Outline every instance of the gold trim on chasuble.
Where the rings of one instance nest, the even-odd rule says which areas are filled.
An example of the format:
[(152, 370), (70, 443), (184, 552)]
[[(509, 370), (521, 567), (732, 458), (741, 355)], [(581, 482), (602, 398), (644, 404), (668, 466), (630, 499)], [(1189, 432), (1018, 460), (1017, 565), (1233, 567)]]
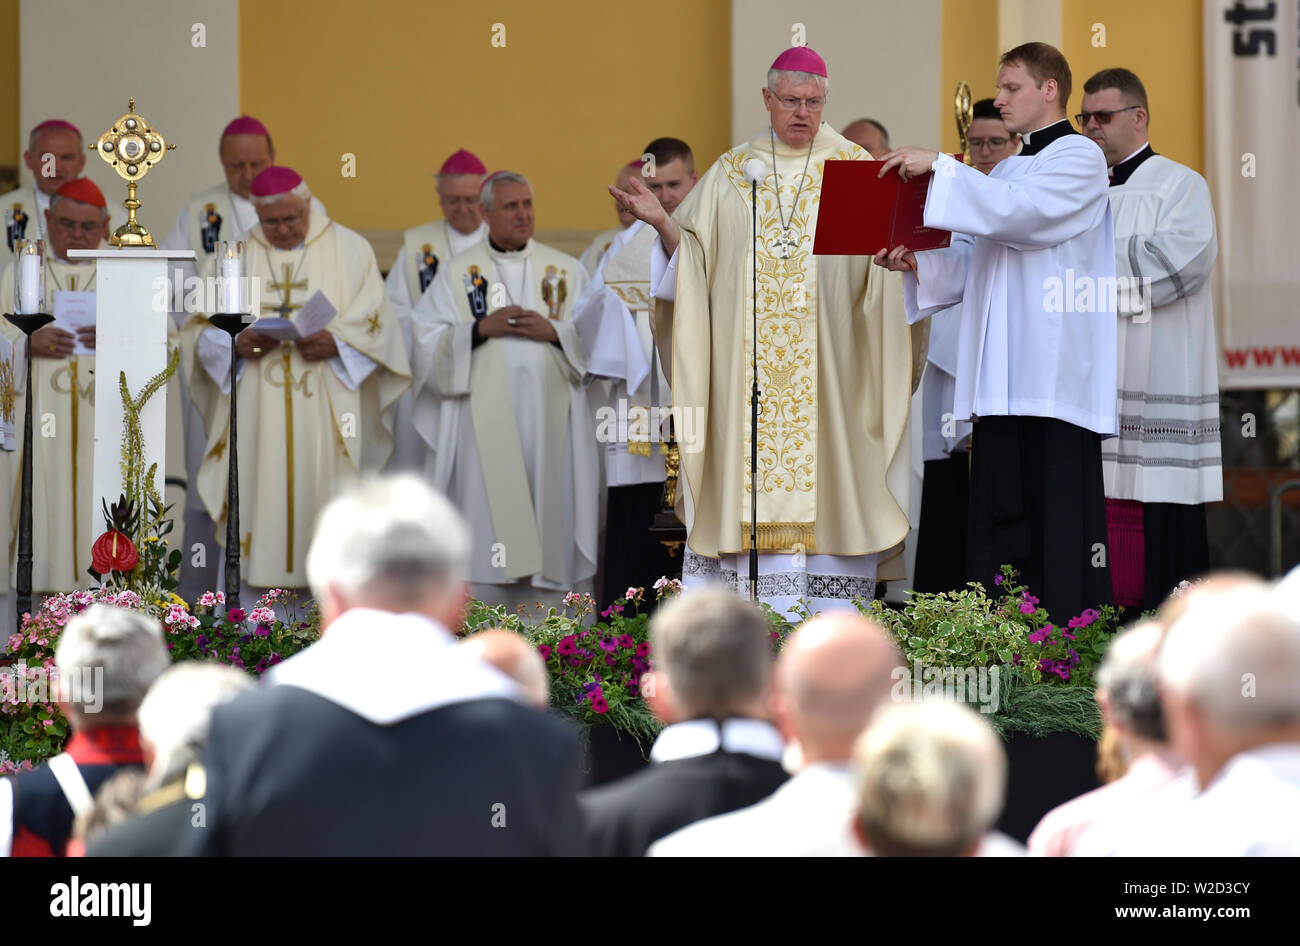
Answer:
[[(772, 172), (758, 187), (758, 377), (760, 397), (758, 432), (759, 521), (757, 525), (757, 546), (762, 551), (815, 551), (817, 463), (817, 267), (812, 251), (823, 162), (812, 163), (796, 203), (801, 174), (782, 178), (780, 198), (796, 241), (788, 260), (776, 253), (782, 227)], [(740, 549), (748, 551), (752, 484), (750, 472), (752, 391), (753, 287), (749, 267), (745, 267), (743, 315), (744, 374), (743, 463), (745, 486), (742, 497)], [(750, 188), (741, 169), (751, 150), (741, 147), (719, 159), (726, 174), (743, 199), (747, 219), (751, 215)], [(828, 157), (851, 158), (851, 153), (843, 152)]]

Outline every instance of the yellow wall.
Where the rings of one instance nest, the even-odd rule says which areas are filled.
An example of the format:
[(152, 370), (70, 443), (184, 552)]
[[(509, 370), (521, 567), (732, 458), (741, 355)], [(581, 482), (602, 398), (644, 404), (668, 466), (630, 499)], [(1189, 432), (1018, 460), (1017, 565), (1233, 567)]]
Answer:
[[(1135, 71), (1147, 89), (1151, 115), (1151, 140), (1154, 150), (1199, 172), (1204, 172), (1202, 7), (1197, 0), (1062, 0), (1062, 50), (1070, 64), (1075, 88), (1068, 105), (1070, 116), (1079, 113), (1084, 81), (1103, 68), (1122, 67)], [(1093, 23), (1105, 25), (1105, 48), (1092, 46)]]
[[(454, 4), (444, 0), (379, 0), (359, 6), (354, 0), (242, 0), (240, 7), (240, 98), (242, 110), (262, 119), (274, 134), (278, 161), (297, 167), (337, 220), (357, 229), (405, 228), (439, 215), (431, 174), (454, 149), (468, 147), (492, 170), (507, 168), (528, 175), (534, 186), (538, 228), (606, 229), (617, 223), (605, 184), (655, 136), (672, 135), (690, 142), (702, 169), (730, 146), (730, 17), (728, 0), (658, 0), (654, 4), (610, 6), (605, 0), (566, 0), (563, 6), (520, 0)], [(357, 156), (357, 178), (341, 177), (343, 153)], [(491, 46), (493, 23), (505, 24), (505, 48)]]
[(941, 146), (947, 152), (959, 151), (959, 141), (954, 117), (953, 94), (958, 82), (964, 80), (970, 85), (974, 101), (994, 96), (998, 59), (1001, 52), (998, 47), (998, 0), (944, 0), (942, 12), (942, 96), (943, 134)]
[(19, 115), (20, 101), (19, 18), (19, 0), (0, 0), (0, 166), (16, 166), (20, 161), (25, 142), (20, 142)]
[[(1061, 3), (1062, 36), (1061, 47), (1070, 64), (1074, 86), (1067, 108), (1071, 118), (1080, 111), (1083, 82), (1100, 69), (1122, 66), (1137, 73), (1147, 88), (1152, 118), (1151, 139), (1155, 150), (1204, 173), (1202, 24), (1199, 0), (1039, 0)], [(959, 78), (970, 82), (975, 99), (993, 95), (996, 64), (1003, 50), (998, 48), (998, 0), (943, 0), (943, 104), (945, 117), (943, 147), (948, 151), (957, 149), (957, 139), (950, 98)], [(1093, 47), (1094, 23), (1105, 26), (1105, 47)]]

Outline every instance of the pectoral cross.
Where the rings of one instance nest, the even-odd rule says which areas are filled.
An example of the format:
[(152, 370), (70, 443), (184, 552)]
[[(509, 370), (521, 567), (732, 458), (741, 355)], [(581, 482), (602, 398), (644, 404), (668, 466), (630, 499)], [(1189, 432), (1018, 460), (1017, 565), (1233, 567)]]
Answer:
[(791, 259), (792, 248), (796, 246), (797, 242), (790, 237), (790, 231), (787, 229), (783, 229), (780, 237), (776, 240), (774, 245), (781, 259)]
[(307, 283), (305, 279), (299, 282), (292, 282), (292, 275), (290, 265), (284, 264), (284, 283), (271, 282), (269, 286), (282, 292), (282, 304), (273, 308), (281, 317), (287, 319), (292, 311), (303, 308), (301, 304), (291, 304), (291, 293), (293, 289), (307, 289)]

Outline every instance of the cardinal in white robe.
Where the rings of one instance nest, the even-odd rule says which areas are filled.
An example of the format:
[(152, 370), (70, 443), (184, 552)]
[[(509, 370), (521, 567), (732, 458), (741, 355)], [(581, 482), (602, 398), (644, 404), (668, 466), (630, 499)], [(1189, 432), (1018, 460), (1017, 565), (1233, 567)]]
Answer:
[[(436, 188), (443, 217), (406, 230), (398, 257), (393, 262), (385, 281), (390, 308), (399, 322), (408, 351), (412, 349), (411, 311), (431, 284), (442, 266), (483, 239), (487, 231), (479, 201), (479, 191), (487, 169), (477, 155), (461, 148), (446, 159), (435, 176)], [(394, 417), (395, 446), (386, 469), (390, 472), (419, 470), (423, 464), (425, 447), (413, 425), (411, 412), (414, 392), (408, 389), (399, 400)]]
[(802, 600), (814, 610), (847, 606), (852, 598), (874, 598), (877, 579), (902, 578), (901, 544), (909, 531), (910, 447), (906, 433), (914, 380), (919, 380), (922, 354), (905, 322), (899, 281), (861, 257), (815, 257), (812, 252), (825, 160), (870, 160), (870, 155), (821, 121), (828, 75), (823, 59), (808, 47), (794, 47), (775, 59), (763, 92), (771, 127), (723, 155), (707, 172), (670, 218), (637, 180), (635, 198), (615, 198), (657, 230), (655, 334), (677, 409), (706, 414), (698, 449), (681, 449), (680, 515), (688, 530), (682, 580), (689, 586), (717, 580), (748, 592), (752, 494), (750, 478), (753, 279), (750, 188), (742, 169), (753, 158), (766, 167), (758, 186), (758, 386), (761, 392), (758, 431), (758, 595), (782, 613)]
[[(930, 317), (926, 369), (921, 383), (922, 451), (924, 470), (912, 590), (933, 593), (961, 589), (967, 580), (966, 559), (971, 422), (957, 420), (953, 412), (956, 391), (957, 355), (961, 316), (960, 303)], [(1003, 159), (1020, 151), (1020, 137), (1008, 131), (991, 98), (974, 102), (968, 136), (971, 166), (987, 175)], [(969, 242), (974, 238), (955, 233), (952, 240)]]
[[(256, 176), (250, 191), (260, 222), (250, 233), (245, 273), (261, 291), (252, 303), (263, 319), (236, 336), (242, 577), (254, 588), (305, 588), (305, 558), (318, 512), (329, 499), (367, 473), (379, 473), (392, 450), (391, 409), (409, 382), (409, 365), (400, 330), (387, 307), (374, 252), (361, 236), (317, 212), (303, 177), (289, 167), (271, 166)], [(205, 421), (207, 444), (197, 484), (220, 541), (224, 541), (228, 475), (230, 337), (197, 314), (187, 322), (183, 335), (192, 396)]]
[(1217, 355), (1210, 277), (1217, 254), (1215, 219), (1208, 185), (1198, 172), (1155, 153), (1148, 140), (1147, 95), (1139, 78), (1129, 70), (1116, 68), (1097, 73), (1085, 83), (1081, 127), (1102, 149), (1110, 169), (1110, 199), (1115, 233), (1116, 273), (1129, 291), (1119, 293), (1118, 341), (1119, 437), (1104, 442), (1102, 452), (1107, 502), (1112, 580), (1117, 604), (1155, 610), (1179, 582), (1196, 578), (1210, 568), (1205, 504), (1223, 499)]
[[(616, 238), (635, 222), (636, 218), (615, 201), (615, 208), (619, 226), (597, 234), (580, 256), (580, 262), (589, 275), (594, 275), (601, 258), (610, 248)], [(629, 181), (640, 176), (643, 166), (640, 160), (630, 162), (621, 168), (613, 186), (625, 192), (629, 192)]]
[[(30, 130), (27, 149), (22, 156), (34, 182), (0, 196), (0, 211), (3, 215), (4, 240), (0, 247), (0, 270), (13, 258), (15, 240), (48, 239), (45, 222), (45, 214), (53, 197), (63, 185), (79, 177), (84, 169), (87, 154), (79, 128), (64, 119), (49, 119), (38, 124)], [(7, 307), (13, 301), (7, 298), (4, 303)]]
[[(596, 410), (596, 436), (603, 447), (606, 494), (606, 532), (600, 574), (603, 586), (600, 601), (614, 601), (632, 587), (650, 588), (660, 577), (679, 578), (681, 563), (650, 530), (663, 506), (668, 442), (676, 436), (701, 434), (696, 418), (682, 418), (676, 426), (670, 425), (672, 398), (653, 340), (650, 314), (653, 303), (650, 284), (655, 230), (635, 218), (602, 255), (591, 280), (576, 304), (574, 316), (588, 361), (588, 373), (605, 380), (606, 396)], [(671, 215), (698, 179), (690, 146), (678, 138), (657, 138), (643, 150), (654, 159), (642, 181)]]
[(573, 303), (587, 285), (586, 273), (576, 259), (533, 240), (534, 216), (531, 185), (519, 174), (499, 171), (485, 179), (481, 194), (488, 238), (446, 263), (413, 311), (415, 424), (429, 448), (424, 474), (434, 487), (445, 493), (468, 519), (475, 539), (469, 574), (473, 595), (489, 603), (515, 607), (541, 601), (558, 604), (568, 590), (586, 590), (596, 570), (599, 461), (584, 381), (587, 363), (572, 317)]
[[(56, 321), (36, 331), (31, 337), (33, 385), (37, 397), (33, 405), (33, 592), (54, 594), (90, 587), (91, 544), (106, 529), (101, 512), (93, 507), (94, 420), (97, 395), (118, 398), (116, 379), (96, 379), (95, 324), (78, 327)], [(61, 317), (65, 301), (96, 290), (96, 262), (69, 260), (68, 251), (100, 248), (109, 234), (110, 216), (104, 195), (91, 180), (83, 178), (66, 183), (54, 196), (46, 214), (45, 297), (43, 311)], [(166, 503), (172, 507), (173, 530), (167, 539), (173, 547), (182, 547), (185, 479), (179, 378), (174, 374), (167, 386)], [(17, 441), (22, 444), (26, 405), (26, 338), (7, 320), (0, 327), (15, 348), (11, 386)], [(9, 533), (11, 570), (16, 561), (20, 501), (22, 448), (12, 455), (12, 508)], [(9, 262), (0, 278), (0, 299), (14, 300), (14, 262)], [(169, 347), (180, 344), (174, 325), (168, 320)], [(0, 376), (0, 399), (7, 399), (5, 379)], [(93, 299), (79, 299), (93, 312)]]
[(931, 150), (908, 147), (887, 154), (881, 174), (897, 172), (906, 179), (932, 171), (924, 213), (924, 225), (971, 235), (945, 249), (912, 254), (903, 244), (876, 255), (878, 264), (904, 271), (909, 321), (927, 317), (961, 301), (954, 414), (957, 420), (974, 420), (969, 502), (968, 577), (990, 587), (1002, 564), (1014, 565), (1031, 592), (1058, 623), (1111, 600), (1100, 450), (1101, 439), (1116, 435), (1116, 343), (1113, 236), (1104, 160), (1099, 151), (1064, 118), (1071, 84), (1068, 63), (1055, 47), (1032, 42), (1005, 53), (999, 72), (997, 104), (1007, 129), (1023, 136), (1022, 152), (999, 163), (988, 176)]

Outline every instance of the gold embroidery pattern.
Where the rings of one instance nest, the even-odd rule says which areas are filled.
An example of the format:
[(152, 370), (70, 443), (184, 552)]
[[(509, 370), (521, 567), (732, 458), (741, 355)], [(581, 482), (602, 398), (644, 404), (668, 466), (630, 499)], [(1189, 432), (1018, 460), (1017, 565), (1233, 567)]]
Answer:
[[(817, 382), (817, 312), (815, 292), (816, 262), (811, 251), (820, 178), (819, 164), (811, 165), (798, 202), (792, 206), (790, 221), (796, 245), (788, 260), (778, 256), (776, 242), (782, 232), (772, 175), (758, 187), (758, 380), (761, 393), (758, 454), (760, 525), (781, 523), (782, 528), (768, 531), (770, 544), (760, 535), (759, 548), (792, 548), (791, 536), (808, 548), (812, 539), (817, 475), (817, 436), (815, 401)], [(723, 158), (724, 169), (749, 205), (749, 189), (741, 169), (748, 152), (742, 148)], [(782, 179), (781, 200), (790, 208), (800, 183), (798, 175)], [(747, 462), (743, 519), (748, 519), (751, 488)], [(750, 359), (746, 356), (745, 403), (749, 408), (751, 387)], [(751, 320), (746, 316), (744, 346), (749, 353), (753, 332)], [(804, 503), (783, 502), (782, 495), (805, 494)], [(750, 312), (750, 282), (746, 280), (745, 313)], [(745, 423), (745, 458), (749, 456), (749, 425)]]
[(0, 414), (7, 425), (14, 422), (16, 392), (12, 359), (0, 361)]
[(618, 296), (630, 310), (648, 310), (652, 307), (648, 283), (628, 281), (608, 282), (604, 284)]

